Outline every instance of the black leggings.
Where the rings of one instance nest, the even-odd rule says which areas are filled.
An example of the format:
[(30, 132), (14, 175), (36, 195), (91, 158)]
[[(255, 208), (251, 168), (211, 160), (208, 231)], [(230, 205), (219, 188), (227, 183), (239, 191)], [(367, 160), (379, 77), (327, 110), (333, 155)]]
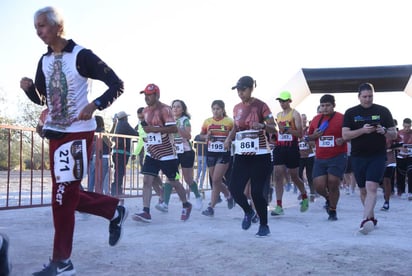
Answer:
[(260, 225), (267, 225), (267, 198), (264, 194), (265, 187), (267, 180), (270, 176), (272, 171), (272, 165), (269, 153), (262, 155), (236, 155), (234, 161), (230, 187), (230, 191), (236, 202), (242, 208), (245, 213), (250, 213), (252, 209), (248, 202), (247, 198), (244, 193), (245, 187), (249, 179), (251, 180), (251, 193), (253, 202), (260, 220)]

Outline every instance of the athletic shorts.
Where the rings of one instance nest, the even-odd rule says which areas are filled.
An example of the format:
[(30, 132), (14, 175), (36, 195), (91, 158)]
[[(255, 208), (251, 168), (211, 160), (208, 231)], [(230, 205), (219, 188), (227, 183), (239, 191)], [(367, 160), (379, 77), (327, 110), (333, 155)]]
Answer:
[(179, 164), (177, 159), (168, 160), (162, 161), (155, 159), (149, 156), (146, 156), (144, 162), (143, 167), (141, 172), (143, 175), (147, 175), (158, 176), (160, 171), (161, 170), (164, 175), (170, 180), (178, 180), (179, 176), (179, 172), (178, 168)]
[(232, 157), (231, 157), (230, 153), (226, 154), (221, 154), (217, 155), (207, 156), (207, 167), (213, 167), (217, 164), (228, 164), (230, 161)]
[(345, 171), (347, 160), (347, 155), (348, 154), (344, 153), (335, 157), (324, 159), (317, 159), (315, 158), (313, 169), (313, 178), (325, 175), (333, 175), (339, 178), (342, 178)]
[(356, 180), (359, 187), (364, 189), (366, 181), (370, 181), (378, 183), (382, 181), (384, 174), (386, 166), (386, 153), (384, 154), (375, 155), (368, 157), (364, 157), (352, 156), (352, 167), (354, 174)]
[(284, 146), (276, 146), (273, 151), (273, 159), (274, 157), (273, 163), (275, 166), (278, 165), (284, 165), (288, 168), (291, 169), (298, 168), (299, 166), (300, 154), (298, 145), (294, 146), (294, 145), (290, 147)]
[(195, 156), (195, 152), (192, 150), (188, 151), (184, 151), (183, 153), (179, 153), (178, 156), (178, 161), (181, 167), (184, 168), (193, 168), (194, 164)]

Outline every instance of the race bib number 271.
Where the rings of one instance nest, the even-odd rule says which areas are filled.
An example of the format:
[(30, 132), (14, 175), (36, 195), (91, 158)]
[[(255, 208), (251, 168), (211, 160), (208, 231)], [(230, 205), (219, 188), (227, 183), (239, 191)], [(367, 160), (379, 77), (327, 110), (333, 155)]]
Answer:
[(82, 178), (86, 176), (87, 170), (87, 158), (86, 139), (76, 140), (68, 142), (60, 146), (54, 153), (54, 171), (57, 184), (58, 183), (68, 182), (81, 180)]

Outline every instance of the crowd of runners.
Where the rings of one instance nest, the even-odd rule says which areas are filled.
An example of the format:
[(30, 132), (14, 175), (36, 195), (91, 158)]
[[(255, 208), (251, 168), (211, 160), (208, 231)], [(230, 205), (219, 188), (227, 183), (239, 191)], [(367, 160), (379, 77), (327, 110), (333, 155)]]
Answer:
[[(407, 177), (409, 196), (411, 200), (412, 160), (411, 120), (403, 120), (404, 129), (398, 132), (390, 111), (383, 106), (373, 103), (374, 87), (369, 83), (362, 83), (358, 89), (359, 104), (341, 113), (335, 111), (335, 98), (327, 93), (321, 97), (318, 112), (307, 127), (300, 113), (292, 107), (292, 93), (283, 90), (276, 98), (282, 111), (273, 115), (268, 104), (252, 96), (257, 83), (251, 76), (242, 76), (231, 89), (237, 91), (240, 101), (227, 113), (223, 100), (215, 99), (211, 104), (212, 116), (204, 121), (198, 137), (206, 144), (206, 162), (211, 180), (212, 190), (210, 203), (206, 208), (193, 173), (195, 154), (192, 143), (192, 132), (188, 108), (183, 100), (177, 99), (170, 105), (160, 102), (160, 87), (151, 83), (142, 90), (147, 106), (137, 111), (141, 120), (137, 129), (130, 132), (139, 136), (143, 142), (142, 165), (140, 172), (143, 176), (143, 211), (132, 215), (132, 219), (144, 223), (150, 222), (152, 189), (159, 195), (159, 201), (155, 207), (162, 212), (168, 212), (170, 196), (174, 188), (182, 203), (181, 220), (188, 221), (193, 208), (210, 217), (218, 214), (214, 208), (224, 194), (229, 210), (236, 204), (245, 212), (240, 227), (247, 231), (253, 223), (260, 223), (256, 237), (269, 237), (271, 232), (268, 223), (268, 208), (274, 189), (275, 199), (271, 216), (286, 216), (282, 199), (286, 183), (292, 183), (299, 193), (300, 211), (305, 213), (316, 196), (323, 196), (328, 219), (332, 222), (338, 220), (340, 186), (343, 179), (347, 185), (358, 184), (363, 209), (359, 221), (359, 232), (366, 234), (373, 230), (378, 223), (375, 213), (378, 186), (382, 184), (385, 190), (385, 203), (381, 210), (388, 210), (390, 197), (393, 191), (394, 169), (396, 165), (397, 193), (403, 196)], [(64, 37), (64, 20), (54, 7), (44, 7), (34, 14), (34, 26), (39, 37), (48, 47), (38, 62), (35, 79), (22, 77), (20, 87), (32, 102), (39, 105), (47, 105), (48, 111), (42, 124), (41, 136), (49, 140), (49, 153), (52, 176), (52, 209), (54, 232), (52, 256), (47, 266), (32, 274), (37, 276), (54, 275), (76, 275), (71, 258), (76, 211), (101, 216), (109, 222), (109, 246), (117, 245), (121, 237), (123, 224), (128, 214), (127, 208), (121, 205), (118, 198), (81, 189), (81, 183), (92, 155), (93, 141), (97, 125), (93, 114), (110, 106), (124, 91), (124, 83), (109, 66), (91, 51)], [(113, 195), (121, 191), (124, 172), (121, 160), (127, 160), (132, 154), (117, 146), (114, 156), (117, 178), (110, 189)], [(2, 235), (0, 241), (0, 267), (2, 275), (8, 275), (10, 271), (7, 255), (9, 241), (6, 235)], [(92, 101), (88, 100), (89, 79), (100, 80), (106, 84), (107, 90)], [(188, 185), (195, 198), (194, 207), (189, 200), (182, 181)], [(117, 115), (117, 120), (124, 120), (128, 116), (124, 112)], [(309, 189), (309, 195), (302, 177), (304, 170)], [(161, 183), (160, 173), (165, 176), (167, 182)]]

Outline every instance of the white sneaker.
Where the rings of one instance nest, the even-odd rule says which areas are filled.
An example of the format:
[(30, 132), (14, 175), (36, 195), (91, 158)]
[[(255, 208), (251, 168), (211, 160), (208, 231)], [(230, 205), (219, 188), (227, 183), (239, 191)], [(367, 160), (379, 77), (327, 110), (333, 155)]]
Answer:
[(155, 205), (155, 208), (160, 211), (165, 213), (168, 212), (168, 205), (166, 203), (162, 202), (163, 203), (159, 203)]
[(195, 209), (198, 210), (202, 210), (203, 204), (201, 195), (200, 197), (196, 198), (195, 205)]

